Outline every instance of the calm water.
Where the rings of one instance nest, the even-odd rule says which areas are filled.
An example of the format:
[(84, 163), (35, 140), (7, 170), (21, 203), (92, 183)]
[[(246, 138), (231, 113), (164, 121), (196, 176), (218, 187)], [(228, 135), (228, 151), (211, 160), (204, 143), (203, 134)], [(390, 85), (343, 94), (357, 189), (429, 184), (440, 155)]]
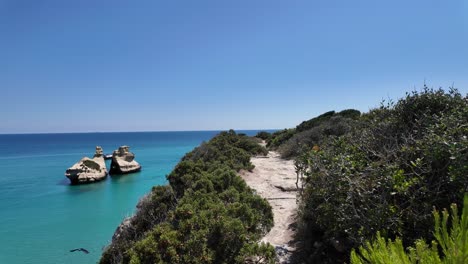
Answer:
[[(115, 229), (124, 217), (131, 215), (139, 198), (150, 190), (152, 186), (166, 183), (165, 177), (173, 168), (184, 154), (202, 142), (208, 140), (219, 132), (208, 131), (204, 132), (166, 132), (55, 134), (15, 135), (0, 135), (0, 263), (97, 263), (103, 247), (108, 244)], [(135, 153), (136, 159), (142, 166), (142, 172), (118, 177), (109, 177), (104, 181), (90, 185), (70, 186), (64, 174), (65, 170), (84, 156), (92, 156), (96, 145), (102, 146), (105, 153), (110, 153), (121, 145), (130, 145), (130, 151)], [(81, 247), (87, 249), (91, 253), (72, 252), (68, 250)], [(241, 131), (251, 135), (257, 131)]]

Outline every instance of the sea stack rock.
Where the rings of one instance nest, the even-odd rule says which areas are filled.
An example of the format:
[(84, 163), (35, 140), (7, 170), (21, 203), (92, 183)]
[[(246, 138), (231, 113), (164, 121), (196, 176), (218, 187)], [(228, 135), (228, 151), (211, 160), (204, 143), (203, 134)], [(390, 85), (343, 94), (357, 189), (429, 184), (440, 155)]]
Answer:
[(95, 154), (93, 158), (83, 157), (80, 161), (76, 163), (65, 172), (65, 176), (70, 180), (71, 184), (80, 184), (96, 182), (105, 179), (108, 173), (106, 167), (102, 148), (97, 145)]
[(111, 166), (109, 174), (125, 174), (140, 171), (141, 167), (139, 163), (134, 160), (135, 159), (135, 155), (131, 152), (129, 152), (129, 147), (127, 146), (122, 146), (118, 148), (120, 149), (113, 151)]

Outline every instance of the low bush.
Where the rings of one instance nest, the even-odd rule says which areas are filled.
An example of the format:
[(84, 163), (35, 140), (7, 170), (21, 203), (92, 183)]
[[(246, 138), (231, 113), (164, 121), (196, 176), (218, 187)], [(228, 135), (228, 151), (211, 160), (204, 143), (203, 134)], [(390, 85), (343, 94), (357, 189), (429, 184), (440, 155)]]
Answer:
[(267, 148), (272, 149), (276, 149), (285, 142), (292, 137), (296, 133), (295, 129), (286, 129), (278, 131), (277, 131), (272, 134), (271, 137), (267, 143)]
[(302, 193), (299, 214), (299, 232), (308, 247), (304, 249), (309, 257), (309, 262), (338, 263), (348, 261), (350, 250), (363, 244), (365, 240), (370, 240), (378, 230), (385, 230), (385, 235), (390, 238), (401, 237), (404, 246), (412, 245), (419, 238), (429, 241), (434, 238), (430, 231), (433, 224), (432, 207), (447, 208), (452, 203), (461, 204), (464, 192), (468, 191), (468, 127), (465, 123), (468, 119), (468, 100), (454, 89), (447, 92), (425, 88), (424, 91), (411, 93), (397, 102), (384, 105), (365, 114), (352, 125), (351, 131), (339, 137), (327, 137), (318, 148), (301, 153), (296, 160), (297, 169), (304, 177), (303, 183), (305, 187)]
[(333, 137), (337, 137), (343, 135), (351, 130), (351, 128), (355, 122), (355, 120), (349, 118), (345, 118), (339, 115), (336, 115), (326, 119), (323, 119), (319, 122), (314, 122), (315, 126), (301, 132), (295, 134), (289, 139), (278, 147), (278, 150), (283, 158), (288, 159), (297, 157), (301, 153), (309, 150), (316, 146), (320, 146), (324, 140)]
[(440, 263), (461, 264), (468, 263), (468, 196), (466, 193), (463, 205), (462, 214), (459, 218), (457, 205), (452, 203), (451, 210), (452, 212), (450, 222), (452, 226), (449, 231), (449, 214), (446, 210), (442, 211), (442, 217), (439, 212), (434, 210), (433, 214), (435, 223), (434, 234), (436, 240), (429, 245), (422, 239), (416, 240), (413, 246), (405, 250), (401, 239), (397, 238), (393, 241), (391, 239), (385, 240), (378, 231), (377, 236), (372, 242), (367, 242), (356, 251), (351, 251), (351, 264), (379, 263), (384, 264), (405, 264), (430, 263), (436, 264)]
[(270, 140), (272, 136), (270, 133), (263, 131), (259, 132), (258, 132), (255, 137), (258, 138), (259, 138), (266, 141)]
[(118, 227), (112, 239), (112, 243), (108, 246), (103, 254), (102, 259), (106, 260), (106, 263), (121, 263), (124, 259), (125, 251), (132, 246), (134, 241), (141, 239), (147, 231), (152, 229), (156, 225), (165, 221), (169, 212), (175, 209), (177, 203), (176, 198), (171, 186), (167, 185), (165, 186), (155, 186), (150, 193), (141, 198), (137, 206), (135, 215), (124, 220), (122, 224)]
[(337, 113), (334, 111), (327, 112), (319, 116), (303, 122), (294, 129), (289, 129), (277, 132), (273, 134), (267, 146), (272, 149), (276, 149), (281, 154), (282, 158), (289, 159), (297, 157), (301, 153), (309, 150), (316, 146), (321, 145), (323, 140), (332, 136), (337, 137), (349, 132), (354, 123), (360, 118), (361, 114), (358, 110), (348, 109)]

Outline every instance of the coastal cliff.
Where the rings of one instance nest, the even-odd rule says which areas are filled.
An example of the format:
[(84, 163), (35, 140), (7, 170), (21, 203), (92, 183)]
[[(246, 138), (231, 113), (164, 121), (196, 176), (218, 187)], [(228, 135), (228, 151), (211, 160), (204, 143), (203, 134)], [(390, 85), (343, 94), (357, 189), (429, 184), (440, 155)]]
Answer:
[[(263, 240), (275, 243), (278, 234), (292, 227), (296, 248), (283, 260), (303, 263), (349, 263), (357, 260), (350, 258), (351, 252), (364, 251), (363, 245), (376, 245), (375, 236), (380, 237), (379, 230), (385, 230), (386, 239), (400, 238), (409, 247), (420, 241), (431, 241), (433, 237), (433, 208), (441, 209), (450, 207), (452, 203), (461, 206), (468, 184), (468, 144), (467, 137), (468, 97), (453, 89), (447, 92), (425, 88), (422, 92), (407, 93), (406, 97), (362, 114), (356, 110), (331, 111), (301, 123), (296, 127), (269, 134), (259, 132), (258, 137), (265, 139), (270, 150), (275, 150), (284, 158), (293, 159), (296, 175), (295, 188), (270, 177), (271, 166), (255, 171), (250, 159), (253, 155), (266, 155), (267, 151), (252, 139), (232, 131), (224, 132), (187, 154), (168, 177), (169, 185), (153, 187), (152, 192), (140, 200), (136, 214), (122, 222), (102, 257), (101, 263), (267, 263), (282, 260), (275, 257), (275, 250), (270, 244), (258, 243), (273, 225), (272, 209), (266, 200), (259, 197), (237, 174), (240, 170), (251, 171), (241, 173), (246, 180), (254, 182), (258, 174), (266, 178), (264, 185), (270, 185), (284, 192), (293, 190), (298, 193), (297, 218), (288, 225), (281, 224), (283, 229), (275, 229)], [(271, 197), (270, 187), (256, 190), (267, 199), (292, 197)], [(375, 254), (386, 257), (393, 253), (381, 248)], [(444, 260), (437, 248), (432, 247), (433, 255)], [(414, 254), (401, 246), (400, 255)], [(279, 246), (281, 255), (290, 249)], [(289, 172), (283, 177), (291, 178), (291, 169), (284, 169)], [(458, 247), (468, 252), (466, 243)], [(278, 203), (278, 211), (286, 208)], [(368, 258), (362, 263), (373, 263)]]
[(172, 172), (167, 177), (170, 185), (153, 187), (152, 191), (139, 201), (135, 215), (125, 220), (116, 231), (110, 244), (103, 253), (100, 263), (240, 263), (248, 259), (263, 258), (274, 259), (274, 248), (270, 245), (257, 243), (263, 235), (269, 231), (273, 224), (273, 216), (271, 207), (266, 200), (257, 195), (246, 184), (236, 172), (240, 170), (252, 170), (253, 166), (249, 159), (253, 155), (266, 155), (267, 151), (253, 139), (241, 134), (237, 134), (231, 130), (220, 134), (186, 154)]

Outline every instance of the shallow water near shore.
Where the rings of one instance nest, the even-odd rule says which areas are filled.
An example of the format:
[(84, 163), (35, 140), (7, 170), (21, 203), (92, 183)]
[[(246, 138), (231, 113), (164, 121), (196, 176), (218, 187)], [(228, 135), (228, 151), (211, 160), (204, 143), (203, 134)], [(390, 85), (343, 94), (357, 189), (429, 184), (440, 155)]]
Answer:
[[(185, 153), (216, 135), (219, 131), (200, 131), (196, 132), (147, 132), (113, 133), (45, 134), (11, 135), (0, 135), (0, 263), (97, 263), (104, 247), (109, 243), (113, 233), (123, 218), (132, 214), (139, 199), (151, 190), (152, 186), (165, 184), (167, 175), (179, 161)], [(121, 145), (130, 145), (130, 151), (135, 153), (136, 159), (142, 166), (142, 171), (132, 174), (108, 178), (101, 182), (86, 185), (70, 186), (64, 175), (65, 170), (84, 156), (92, 156), (96, 145), (102, 146), (105, 154), (110, 153)], [(74, 248), (86, 248), (89, 254), (78, 251), (70, 252)], [(257, 131), (238, 131), (253, 136)], [(110, 161), (106, 161), (109, 170)]]

